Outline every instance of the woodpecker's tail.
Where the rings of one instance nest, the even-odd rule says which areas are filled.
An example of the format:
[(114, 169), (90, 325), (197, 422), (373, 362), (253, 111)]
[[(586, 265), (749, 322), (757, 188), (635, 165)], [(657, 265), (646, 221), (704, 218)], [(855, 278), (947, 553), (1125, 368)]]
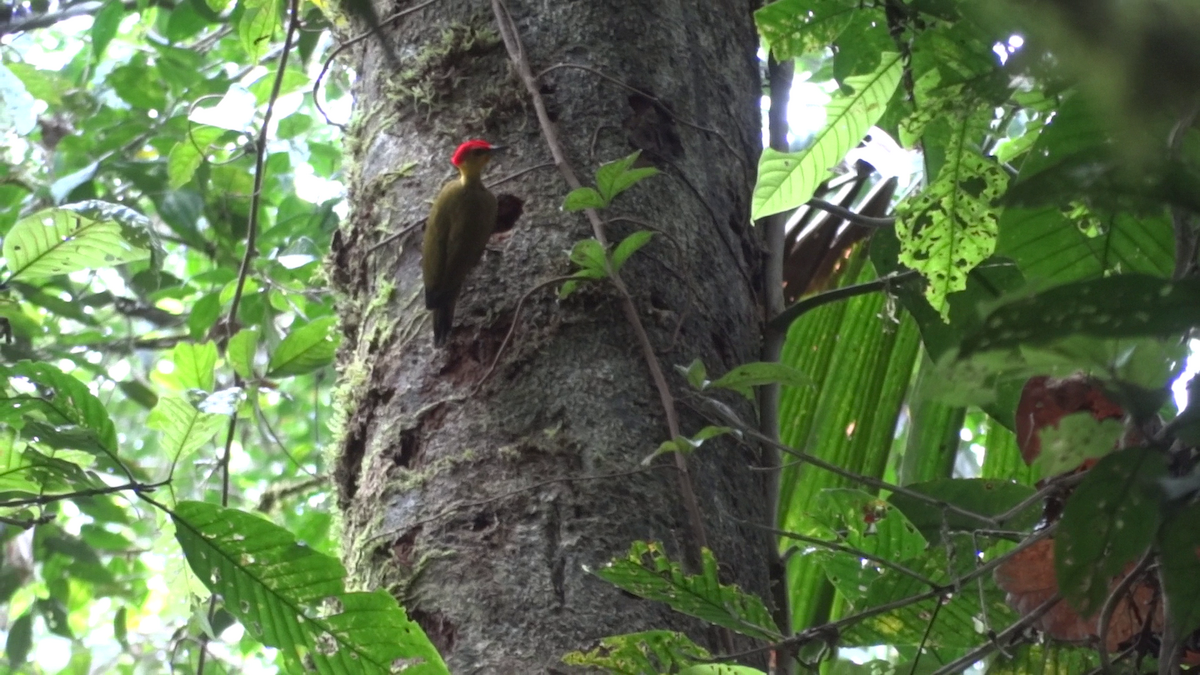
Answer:
[(443, 347), (452, 330), (454, 313), (454, 302), (452, 301), (442, 306), (432, 309), (432, 314), (434, 334), (434, 347)]

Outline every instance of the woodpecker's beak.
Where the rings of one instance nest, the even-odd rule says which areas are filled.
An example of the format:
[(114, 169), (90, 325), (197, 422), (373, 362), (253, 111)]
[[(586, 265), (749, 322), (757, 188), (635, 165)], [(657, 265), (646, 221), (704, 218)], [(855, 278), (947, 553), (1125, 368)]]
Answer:
[(492, 146), (489, 151), (489, 153), (493, 154), (504, 151), (508, 150), (508, 146)]

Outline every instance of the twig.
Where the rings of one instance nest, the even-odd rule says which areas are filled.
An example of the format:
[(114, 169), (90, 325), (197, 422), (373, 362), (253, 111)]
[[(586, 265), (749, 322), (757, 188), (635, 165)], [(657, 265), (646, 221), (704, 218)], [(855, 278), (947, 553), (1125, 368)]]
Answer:
[(132, 481), (121, 485), (101, 488), (94, 488), (67, 493), (51, 494), (45, 494), (32, 497), (0, 501), (0, 508), (12, 508), (36, 505), (40, 506), (64, 500), (97, 496), (129, 491), (139, 494), (152, 491), (168, 483), (170, 480), (153, 483), (144, 483)]
[(548, 286), (578, 278), (573, 276), (562, 276), (550, 279), (537, 284), (528, 290), (518, 301), (511, 324), (488, 369), (476, 384), (468, 396), (473, 396), (491, 376), (515, 331), (522, 308), (527, 299), (535, 292)]
[(916, 270), (907, 270), (903, 272), (896, 272), (866, 283), (843, 287), (810, 296), (795, 303), (775, 317), (768, 323), (768, 327), (786, 331), (790, 324), (804, 314), (821, 306), (842, 300), (886, 289), (893, 285), (905, 282), (920, 275)]
[[(533, 75), (517, 30), (503, 0), (490, 0), (507, 52), (532, 100), (544, 138), (559, 171), (572, 190), (583, 186), (567, 160), (555, 126), (548, 113), (536, 79)], [(609, 269), (611, 281), (620, 293), (622, 310), (634, 332), (660, 398), (671, 439), (681, 435), (674, 400), (653, 347), (639, 317), (631, 296), (618, 271)], [(681, 453), (675, 453), (675, 463), (679, 473), (679, 485), (682, 500), (689, 517), (694, 547), (689, 553), (695, 562), (700, 560), (700, 549), (709, 545), (686, 459)], [(585, 213), (592, 226), (594, 236), (603, 245), (608, 245), (603, 223), (594, 209), (586, 209)]]
[[(773, 317), (784, 311), (783, 276), (787, 219), (790, 214), (779, 213), (760, 220), (767, 251), (762, 290), (766, 317)], [(789, 125), (787, 111), (793, 79), (794, 67), (791, 60), (780, 63), (772, 55), (768, 59), (770, 107), (768, 114), (770, 147), (783, 153), (788, 150)], [(774, 614), (777, 622), (785, 631), (791, 629), (791, 611), (786, 567), (775, 545), (768, 563)], [(778, 442), (780, 432), (779, 413), (781, 386), (777, 381), (757, 388), (760, 433)], [(782, 461), (778, 450), (769, 445), (762, 445), (765, 465), (774, 470), (767, 476), (765, 494), (772, 529), (781, 524), (779, 498)], [(786, 340), (787, 330), (775, 328), (768, 323), (763, 329), (763, 342), (759, 358), (764, 362), (778, 362)], [(794, 650), (784, 650), (777, 660), (784, 673), (794, 673), (796, 664)]]
[(902, 495), (934, 506), (945, 511), (951, 512), (994, 526), (998, 526), (994, 518), (967, 510), (955, 505), (919, 492), (869, 476), (853, 472), (767, 437), (758, 431), (746, 425), (724, 405), (712, 399), (705, 399), (709, 409), (715, 412), (727, 425), (760, 442), (819, 468), (864, 485)]
[(513, 180), (534, 171), (546, 168), (555, 168), (554, 162), (548, 162), (526, 168), (486, 184), (489, 189), (494, 188), (502, 184)]
[(819, 199), (814, 198), (807, 201), (808, 205), (830, 213), (852, 223), (874, 228), (892, 227), (896, 221), (896, 217), (888, 217), (880, 218), (862, 215), (844, 207)]
[[(315, 106), (327, 123), (341, 129), (345, 129), (344, 125), (332, 121), (320, 105), (319, 93), (320, 87), (334, 59), (341, 53), (355, 44), (364, 40), (372, 35), (372, 31), (369, 30), (365, 32), (347, 40), (330, 52), (323, 64), (320, 72), (314, 83), (312, 93)], [(380, 29), (391, 22), (429, 6), (439, 0), (427, 0), (419, 4), (394, 13), (380, 22)]]
[(396, 233), (387, 237), (371, 247), (366, 251), (366, 255), (370, 255), (380, 248), (404, 236), (419, 227), (425, 224), (423, 220), (418, 220), (406, 226)]
[(850, 554), (888, 568), (918, 581), (927, 586), (932, 590), (944, 590), (948, 588), (919, 573), (907, 567), (883, 557), (833, 541), (824, 540), (778, 528), (766, 527), (756, 523), (739, 519), (735, 519), (750, 526), (770, 532), (780, 537), (804, 542), (833, 551)]
[(1153, 549), (1148, 549), (1131, 572), (1124, 577), (1107, 597), (1098, 618), (1098, 629), (1099, 653), (1101, 661), (1101, 672), (1111, 675), (1112, 663), (1108, 654), (1107, 644), (1111, 618), (1120, 600), (1149, 567), (1154, 558)]
[(958, 673), (963, 669), (977, 662), (999, 648), (1000, 643), (1010, 644), (1015, 636), (1038, 621), (1056, 605), (1062, 598), (1061, 594), (1056, 593), (1031, 612), (999, 633), (994, 640), (984, 644), (960, 658), (938, 669), (933, 675), (949, 675)]

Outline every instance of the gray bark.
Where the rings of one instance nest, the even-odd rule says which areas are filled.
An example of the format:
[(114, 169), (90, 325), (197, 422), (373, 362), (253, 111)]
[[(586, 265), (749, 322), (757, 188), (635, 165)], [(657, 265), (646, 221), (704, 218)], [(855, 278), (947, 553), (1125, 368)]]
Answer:
[[(559, 210), (568, 187), (553, 169), (532, 171), (495, 189), (524, 199), (525, 214), (509, 238), (495, 242), (466, 282), (447, 349), (434, 350), (421, 290), (420, 229), (372, 252), (385, 235), (424, 220), (432, 197), (452, 174), (448, 158), (459, 141), (477, 137), (513, 148), (490, 167), (484, 182), (551, 161), (526, 92), (512, 71), (486, 0), (442, 0), (385, 28), (409, 70), (391, 73), (373, 42), (358, 56), (357, 113), (347, 139), (353, 215), (336, 236), (328, 271), (339, 293), (344, 340), (339, 359), (339, 437), (335, 452), (344, 560), (356, 586), (389, 588), (430, 635), (454, 673), (567, 673), (562, 654), (592, 647), (603, 636), (657, 628), (679, 629), (716, 652), (722, 642), (696, 622), (624, 593), (586, 572), (626, 552), (632, 540), (660, 540), (678, 562), (695, 550), (670, 457), (659, 458), (651, 471), (603, 478), (633, 469), (668, 436), (661, 404), (611, 286), (591, 283), (560, 303), (549, 288), (530, 296), (519, 318), (513, 312), (522, 294), (543, 280), (571, 272), (565, 252), (592, 232), (584, 216)], [(761, 136), (759, 75), (751, 4), (743, 0), (508, 0), (534, 72), (562, 62), (588, 65), (660, 99), (676, 116), (587, 71), (558, 68), (541, 78), (544, 94), (576, 172), (589, 179), (598, 165), (637, 150), (663, 174), (638, 184), (602, 213), (614, 243), (640, 227), (621, 217), (647, 222), (662, 232), (628, 262), (623, 273), (665, 369), (700, 357), (715, 376), (754, 358), (759, 348), (761, 246), (748, 223), (749, 201)], [(755, 451), (722, 438), (689, 459), (710, 542), (727, 581), (766, 598), (771, 539), (743, 521), (768, 522), (764, 480)], [(489, 380), (475, 391), (515, 320), (514, 338)], [(694, 434), (706, 423), (682, 404), (683, 434)], [(750, 421), (754, 411), (740, 398), (725, 399)], [(671, 388), (682, 397), (688, 386), (672, 371)], [(718, 130), (723, 137), (688, 126), (679, 120)], [(384, 17), (408, 4), (380, 9)]]

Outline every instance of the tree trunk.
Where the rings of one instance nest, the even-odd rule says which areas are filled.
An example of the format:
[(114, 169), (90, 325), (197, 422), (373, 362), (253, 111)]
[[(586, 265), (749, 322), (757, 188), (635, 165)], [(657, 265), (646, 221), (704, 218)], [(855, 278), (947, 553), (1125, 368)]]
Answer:
[[(697, 547), (671, 456), (640, 464), (668, 435), (664, 409), (617, 293), (609, 282), (591, 283), (559, 303), (553, 286), (532, 293), (517, 317), (517, 301), (536, 284), (572, 271), (565, 251), (593, 233), (584, 215), (559, 208), (569, 187), (551, 166), (528, 172), (494, 189), (524, 199), (525, 213), (512, 235), (494, 240), (464, 287), (448, 346), (435, 351), (421, 284), (420, 231), (431, 199), (452, 173), (448, 156), (466, 138), (483, 138), (512, 148), (489, 167), (485, 183), (552, 160), (527, 91), (513, 69), (487, 0), (442, 0), (384, 27), (406, 69), (392, 73), (374, 41), (361, 43), (355, 120), (346, 138), (353, 215), (336, 235), (329, 270), (339, 294), (344, 341), (339, 359), (337, 477), (343, 556), (355, 586), (389, 588), (430, 635), (454, 673), (565, 673), (564, 652), (591, 648), (603, 636), (657, 628), (682, 630), (714, 651), (730, 644), (662, 605), (627, 595), (587, 572), (626, 552), (634, 540), (661, 540), (675, 561), (694, 560)], [(541, 91), (572, 166), (587, 183), (598, 165), (641, 149), (643, 160), (663, 171), (621, 195), (602, 215), (613, 243), (646, 224), (660, 231), (621, 271), (676, 396), (686, 398), (687, 385), (672, 367), (701, 358), (714, 376), (753, 359), (759, 348), (761, 247), (747, 219), (761, 134), (759, 67), (750, 4), (743, 0), (507, 0), (534, 74), (558, 63), (583, 64), (642, 92), (632, 91), (588, 71), (559, 67), (540, 77)], [(726, 438), (709, 442), (688, 460), (710, 547), (722, 564), (723, 580), (767, 598), (770, 537), (754, 526), (769, 519), (757, 452)], [(692, 435), (707, 422), (680, 403), (682, 434)], [(750, 404), (734, 396), (724, 400), (752, 422)], [(493, 373), (488, 370), (510, 328), (514, 334)], [(404, 237), (374, 249), (387, 235), (415, 225)], [(409, 5), (380, 8), (384, 16)]]

